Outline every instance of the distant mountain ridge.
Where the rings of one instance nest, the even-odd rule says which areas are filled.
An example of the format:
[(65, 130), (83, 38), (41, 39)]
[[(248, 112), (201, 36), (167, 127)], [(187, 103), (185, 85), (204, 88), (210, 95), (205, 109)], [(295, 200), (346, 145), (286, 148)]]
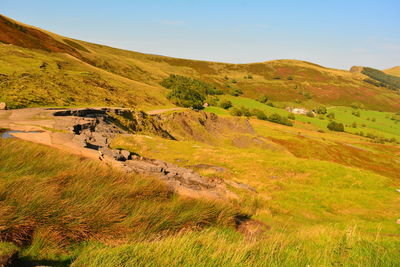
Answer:
[(272, 101), (295, 102), (309, 102), (327, 105), (350, 105), (355, 102), (372, 109), (394, 111), (400, 109), (400, 95), (392, 90), (366, 82), (367, 77), (365, 74), (327, 68), (312, 63), (295, 60), (277, 60), (259, 63), (243, 64), (232, 64), (183, 59), (139, 53), (86, 42), (68, 38), (0, 16), (0, 100), (15, 108), (48, 105), (72, 106), (81, 105), (134, 106), (172, 106), (166, 97), (167, 90), (159, 84), (162, 80), (172, 74), (192, 77), (212, 84), (226, 93), (239, 89), (247, 97), (256, 99), (266, 94)]

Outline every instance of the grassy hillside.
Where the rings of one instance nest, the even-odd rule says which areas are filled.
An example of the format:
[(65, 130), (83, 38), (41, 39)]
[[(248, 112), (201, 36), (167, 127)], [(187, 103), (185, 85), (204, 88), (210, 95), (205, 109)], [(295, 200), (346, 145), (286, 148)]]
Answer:
[[(349, 135), (324, 134), (303, 130), (301, 137), (289, 127), (256, 120), (251, 120), (255, 133), (226, 133), (226, 142), (215, 145), (193, 140), (175, 141), (153, 136), (122, 136), (114, 141), (114, 146), (123, 147), (145, 156), (156, 157), (183, 165), (207, 164), (221, 166), (226, 170), (222, 173), (205, 169), (199, 170), (203, 175), (244, 182), (257, 188), (258, 195), (241, 195), (240, 208), (234, 203), (218, 203), (180, 198), (167, 190), (163, 185), (147, 177), (125, 175), (95, 162), (61, 152), (44, 146), (11, 139), (0, 140), (0, 216), (0, 255), (19, 250), (20, 262), (40, 265), (107, 266), (201, 265), (242, 266), (304, 266), (308, 265), (325, 266), (394, 266), (400, 263), (397, 220), (399, 195), (395, 190), (399, 185), (397, 163), (390, 166), (396, 174), (384, 176), (377, 173), (383, 173), (367, 166), (363, 169), (346, 167), (335, 159), (346, 155), (344, 145), (340, 146), (337, 141), (348, 143), (348, 151), (352, 152), (356, 146), (369, 151), (367, 157), (380, 157), (382, 161), (373, 163), (386, 169), (384, 162), (391, 162), (391, 155), (400, 154), (398, 148), (361, 143)], [(235, 231), (235, 216), (244, 210), (268, 226), (269, 231), (252, 236)], [(322, 148), (329, 149), (333, 159), (319, 158)], [(360, 154), (352, 154), (349, 163), (363, 160)], [(318, 142), (319, 146), (310, 146), (310, 142)], [(298, 147), (299, 155), (292, 147)]]
[[(394, 138), (400, 141), (400, 115), (396, 113), (369, 110), (365, 109), (338, 106), (336, 107), (328, 107), (326, 114), (318, 114), (314, 117), (310, 117), (305, 115), (295, 115), (296, 127), (309, 129), (327, 131), (327, 126), (330, 121), (334, 120), (344, 124), (347, 132), (357, 134), (361, 132), (367, 136), (368, 133), (389, 139)], [(224, 96), (218, 96), (219, 101), (228, 100), (233, 104), (233, 107), (239, 108), (244, 107), (250, 110), (257, 109), (263, 111), (267, 116), (275, 113), (287, 118), (290, 113), (282, 107), (287, 106), (285, 105), (294, 106), (290, 104), (277, 102), (271, 104), (275, 106), (270, 106), (252, 99), (243, 97), (236, 97), (228, 95)], [(231, 111), (212, 106), (207, 108), (204, 110), (221, 115), (229, 115)], [(329, 118), (330, 114), (334, 114), (334, 119)], [(316, 105), (311, 105), (310, 110), (316, 107)]]
[[(150, 119), (175, 138), (164, 138), (152, 132), (119, 135), (111, 141), (112, 148), (124, 149), (141, 156), (162, 160), (193, 169), (205, 177), (247, 184), (257, 192), (242, 190), (228, 186), (240, 198), (223, 202), (184, 198), (172, 192), (162, 183), (150, 177), (124, 173), (107, 165), (48, 147), (15, 139), (0, 139), (0, 260), (18, 251), (18, 263), (22, 265), (85, 266), (400, 266), (399, 220), (400, 184), (400, 95), (394, 90), (366, 81), (369, 77), (357, 70), (351, 72), (325, 68), (308, 62), (284, 60), (250, 64), (231, 64), (180, 59), (132, 52), (63, 37), (0, 16), (0, 102), (4, 101), (12, 108), (36, 106), (118, 106), (140, 108), (147, 110), (175, 107), (166, 95), (191, 85), (191, 91), (202, 90), (210, 105), (204, 112), (182, 108), (155, 115)], [(284, 107), (326, 108), (326, 113), (292, 116)], [(345, 132), (328, 131), (327, 126), (332, 121), (343, 124)], [(177, 85), (171, 80), (167, 90), (159, 83), (171, 74), (176, 74)], [(289, 126), (271, 122), (275, 113), (290, 122)], [(241, 118), (232, 115), (234, 109), (248, 110)], [(256, 119), (254, 108), (266, 114), (264, 119)], [(126, 126), (131, 123), (127, 117), (119, 122)], [(264, 231), (258, 231), (253, 224), (262, 225)]]
[[(167, 189), (166, 186), (148, 177), (126, 175), (93, 161), (74, 156), (43, 146), (16, 140), (0, 140), (0, 242), (15, 243), (21, 251), (20, 256), (22, 261), (32, 261), (38, 263), (42, 260), (61, 261), (69, 261), (75, 246), (86, 241), (103, 241), (109, 244), (133, 240), (149, 240), (184, 232), (217, 225), (231, 227), (235, 225), (234, 216), (240, 213), (233, 205), (180, 198)], [(6, 248), (5, 243), (1, 243)]]
[[(400, 96), (393, 91), (365, 82), (365, 75), (327, 68), (307, 62), (291, 60), (280, 60), (249, 64), (229, 64), (181, 59), (138, 53), (66, 38), (1, 17), (0, 22), (0, 42), (13, 45), (2, 45), (0, 70), (1, 78), (1, 101), (10, 102), (10, 107), (18, 107), (38, 105), (79, 105), (83, 104), (120, 105), (131, 106), (146, 103), (150, 106), (166, 106), (170, 105), (165, 98), (165, 91), (159, 84), (164, 78), (171, 74), (193, 77), (212, 84), (226, 93), (239, 89), (244, 92), (244, 96), (254, 98), (267, 95), (274, 101), (306, 102), (310, 101), (333, 105), (349, 105), (354, 102), (361, 103), (372, 109), (398, 110), (400, 106)], [(60, 93), (61, 100), (57, 101), (59, 95), (34, 99), (27, 96), (38, 90), (40, 96), (50, 92), (43, 88), (42, 84)], [(82, 72), (99, 74), (94, 79), (100, 84), (94, 84), (81, 74)], [(32, 83), (26, 76), (20, 81), (21, 75), (32, 72), (32, 67), (37, 75)], [(73, 66), (79, 66), (79, 72), (69, 72), (67, 79), (63, 73)], [(82, 84), (94, 95), (94, 99), (88, 99)], [(121, 93), (123, 97), (115, 97)], [(15, 98), (20, 99), (19, 103)], [(19, 71), (14, 71), (14, 67)]]
[(396, 76), (400, 77), (400, 66), (398, 66), (384, 70), (385, 73)]

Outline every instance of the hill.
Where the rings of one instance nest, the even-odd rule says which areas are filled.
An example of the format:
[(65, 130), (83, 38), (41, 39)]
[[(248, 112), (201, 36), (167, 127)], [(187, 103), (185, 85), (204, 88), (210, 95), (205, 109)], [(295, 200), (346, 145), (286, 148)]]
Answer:
[(243, 92), (243, 96), (255, 99), (266, 94), (273, 101), (316, 103), (331, 105), (349, 105), (355, 102), (372, 109), (397, 110), (400, 106), (400, 96), (394, 92), (364, 81), (366, 76), (362, 74), (327, 68), (311, 63), (293, 60), (277, 60), (259, 63), (245, 64), (232, 64), (181, 59), (133, 52), (67, 38), (30, 26), (14, 21), (4, 16), (0, 16), (0, 53), (1, 57), (0, 74), (1, 101), (7, 102), (11, 108), (45, 105), (77, 106), (82, 105), (135, 106), (172, 106), (166, 98), (166, 91), (159, 83), (171, 74), (193, 77), (213, 85), (228, 94), (237, 89)]
[(384, 72), (391, 75), (398, 76), (400, 77), (400, 66), (395, 66), (395, 67), (384, 70)]
[[(399, 96), (394, 76), (368, 67), (355, 67), (350, 71), (331, 69), (303, 61), (281, 60), (249, 64), (233, 64), (199, 61), (138, 53), (67, 38), (2, 16), (0, 22), (0, 102), (5, 101), (12, 110), (0, 110), (0, 265), (19, 266), (399, 266), (400, 134)], [(208, 101), (203, 110), (174, 106), (191, 104), (192, 99)], [(127, 108), (108, 108), (104, 106), (121, 106)]]

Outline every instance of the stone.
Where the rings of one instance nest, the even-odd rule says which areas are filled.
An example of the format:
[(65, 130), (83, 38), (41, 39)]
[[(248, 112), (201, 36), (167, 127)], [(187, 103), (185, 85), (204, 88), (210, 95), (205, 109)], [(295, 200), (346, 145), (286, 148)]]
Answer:
[(129, 151), (125, 150), (120, 150), (120, 154), (125, 160), (129, 160), (130, 158), (131, 153)]
[(7, 108), (7, 107), (6, 103), (2, 102), (0, 102), (0, 110), (6, 110)]
[(124, 163), (126, 164), (134, 169), (138, 169), (142, 171), (142, 172), (157, 173), (161, 173), (162, 171), (162, 167), (160, 167), (148, 162), (142, 161), (129, 160)]

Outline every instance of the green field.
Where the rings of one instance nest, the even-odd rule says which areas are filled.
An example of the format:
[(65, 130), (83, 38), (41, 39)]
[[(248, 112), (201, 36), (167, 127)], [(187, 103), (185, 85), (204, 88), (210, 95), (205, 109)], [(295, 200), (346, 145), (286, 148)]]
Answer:
[[(345, 130), (350, 133), (357, 133), (361, 131), (365, 133), (370, 133), (387, 138), (395, 138), (400, 141), (400, 116), (390, 112), (384, 112), (362, 109), (356, 109), (349, 107), (337, 107), (333, 106), (327, 108), (327, 113), (335, 113), (335, 121), (342, 123), (346, 126)], [(282, 108), (272, 107), (249, 98), (226, 95), (218, 97), (224, 99), (231, 101), (234, 107), (245, 107), (249, 109), (258, 109), (263, 111), (268, 115), (275, 113), (279, 114), (283, 116), (288, 116), (289, 112)], [(295, 115), (296, 121), (314, 126), (317, 129), (327, 131), (327, 126), (330, 120), (326, 115), (320, 115), (318, 114), (313, 118), (302, 115)], [(219, 115), (229, 115), (229, 110), (225, 110), (221, 108), (211, 106), (206, 108), (206, 111), (215, 113)], [(291, 105), (288, 103), (275, 103), (275, 105)], [(351, 114), (354, 112), (359, 112), (360, 117)], [(355, 122), (356, 128), (352, 127)], [(392, 119), (394, 116), (398, 121)], [(293, 106), (298, 106), (298, 104), (294, 104)], [(303, 127), (300, 124), (299, 127)]]

